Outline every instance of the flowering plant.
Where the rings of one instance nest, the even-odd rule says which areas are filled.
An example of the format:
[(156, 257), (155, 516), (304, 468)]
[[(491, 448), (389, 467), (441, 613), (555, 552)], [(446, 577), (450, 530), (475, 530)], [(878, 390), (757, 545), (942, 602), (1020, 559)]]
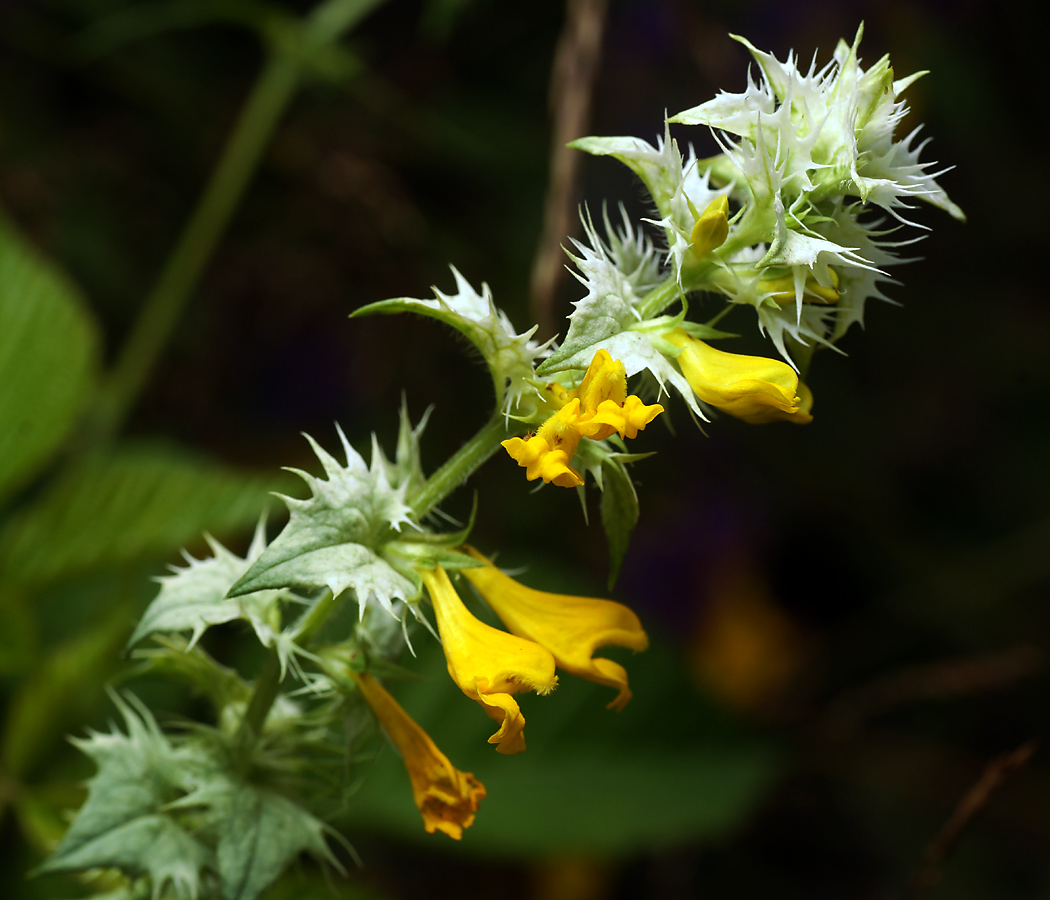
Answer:
[[(911, 135), (894, 133), (907, 109), (900, 96), (919, 75), (896, 80), (887, 58), (862, 69), (859, 30), (852, 44), (840, 42), (830, 63), (807, 72), (745, 43), (758, 67), (761, 80), (669, 118), (668, 123), (709, 126), (722, 152), (703, 159), (665, 132), (655, 145), (634, 137), (584, 137), (572, 145), (592, 155), (612, 156), (639, 175), (655, 212), (641, 223), (583, 212), (584, 235), (569, 254), (584, 290), (559, 341), (538, 342), (535, 328), (518, 333), (485, 284), (478, 290), (453, 268), (454, 292), (369, 303), (353, 316), (412, 313), (437, 319), (461, 333), (486, 362), (493, 388), (492, 413), (482, 429), (436, 471), (424, 472), (420, 450), (426, 418), (414, 423), (403, 407), (395, 452), (388, 456), (374, 439), (368, 464), (339, 429), (337, 456), (309, 437), (324, 477), (297, 470), (310, 496), (283, 497), (289, 521), (272, 541), (261, 522), (243, 559), (212, 539), (212, 553), (166, 575), (128, 644), (147, 667), (186, 680), (202, 691), (212, 706), (211, 721), (166, 731), (133, 695), (113, 694), (126, 728), (77, 740), (98, 766), (86, 802), (42, 871), (115, 870), (118, 896), (222, 897), (254, 900), (303, 850), (338, 866), (322, 800), (371, 733), (385, 733), (405, 762), (404, 802), (415, 801), (425, 830), (456, 838), (484, 819), (482, 778), (460, 770), (397, 702), (393, 682), (410, 642), (439, 639), (452, 681), (496, 727), (487, 739), (501, 755), (526, 751), (525, 722), (518, 695), (554, 693), (562, 672), (611, 688), (610, 709), (620, 711), (632, 698), (627, 667), (596, 653), (609, 645), (643, 652), (649, 639), (637, 614), (611, 599), (541, 592), (505, 573), (470, 541), (476, 515), (464, 527), (446, 528), (439, 505), (491, 456), (530, 481), (586, 492), (590, 481), (601, 491), (602, 521), (610, 547), (612, 588), (640, 510), (629, 467), (649, 457), (643, 432), (679, 401), (698, 420), (722, 412), (753, 424), (812, 421), (815, 395), (805, 381), (815, 350), (834, 346), (886, 284), (917, 200), (961, 218)], [(219, 664), (198, 643), (205, 630), (234, 620), (247, 623), (267, 658), (254, 680)], [(732, 336), (717, 327), (726, 311), (751, 306), (772, 347), (768, 358), (722, 349)], [(469, 609), (474, 591), (504, 627), (495, 627)], [(712, 304), (719, 307), (701, 319), (690, 315)]]

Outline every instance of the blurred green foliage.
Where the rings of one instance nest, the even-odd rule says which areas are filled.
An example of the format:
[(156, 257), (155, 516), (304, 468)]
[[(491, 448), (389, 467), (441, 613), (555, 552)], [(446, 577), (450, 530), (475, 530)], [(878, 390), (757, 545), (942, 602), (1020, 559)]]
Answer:
[[(519, 759), (498, 759), (482, 741), (486, 724), (448, 685), (433, 646), (419, 647), (418, 680), (396, 688), (450, 756), (490, 788), (474, 827), (459, 846), (423, 836), (394, 754), (382, 755), (334, 823), (346, 827), (367, 866), (347, 881), (304, 863), (274, 887), (271, 898), (469, 896), (552, 897), (587, 897), (760, 896), (833, 900), (901, 895), (927, 847), (990, 759), (1046, 732), (1050, 500), (1042, 379), (1050, 322), (1038, 268), (1042, 208), (1031, 192), (1047, 162), (1022, 85), (1037, 84), (1038, 31), (1014, 4), (775, 3), (611, 2), (591, 133), (655, 135), (670, 111), (742, 85), (747, 60), (726, 32), (805, 60), (866, 20), (867, 54), (889, 52), (899, 71), (932, 70), (908, 95), (934, 141), (931, 156), (958, 165), (943, 181), (971, 224), (939, 223), (893, 294), (905, 307), (872, 309), (868, 329), (843, 341), (849, 358), (820, 355), (811, 370), (817, 420), (806, 429), (756, 429), (719, 419), (701, 435), (675, 410), (677, 436), (652, 439), (659, 456), (634, 467), (642, 513), (618, 589), (659, 640), (631, 665), (635, 699), (620, 718), (600, 709), (601, 690), (572, 682), (529, 706), (530, 751)], [(451, 284), (450, 260), (474, 283), (485, 279), (520, 330), (529, 324), (526, 289), (546, 184), (547, 87), (562, 5), (391, 1), (309, 71), (123, 429), (107, 437), (92, 425), (112, 367), (265, 62), (262, 53), (308, 11), (308, 3), (127, 3), (120, 0), (48, 0), (0, 7), (0, 445), (0, 893), (11, 898), (79, 897), (106, 886), (55, 876), (24, 877), (56, 843), (94, 768), (64, 740), (115, 717), (103, 685), (128, 669), (121, 650), (155, 589), (149, 580), (206, 530), (245, 544), (280, 465), (312, 466), (302, 429), (326, 441), (337, 418), (360, 448), (373, 428), (391, 446), (402, 389), (414, 414), (435, 403), (423, 463), (437, 465), (484, 419), (488, 380), (439, 324), (398, 319), (344, 322), (359, 305)], [(507, 565), (529, 564), (535, 586), (599, 595), (608, 563), (597, 515), (584, 526), (574, 497), (551, 490), (531, 495), (514, 471), (494, 460), (478, 474), (478, 545)], [(1042, 751), (1004, 782), (943, 865), (939, 896), (1012, 900), (1050, 892), (1050, 781)], [(702, 662), (714, 628), (734, 639), (757, 687), (745, 706)], [(639, 193), (614, 164), (586, 163), (582, 195), (593, 205)], [(197, 715), (199, 700), (148, 675), (131, 684), (163, 717)], [(257, 663), (234, 629), (218, 632), (208, 650), (250, 672)], [(745, 586), (753, 609), (774, 610), (776, 640), (754, 612), (733, 618)], [(470, 502), (465, 490), (449, 506), (466, 519)]]

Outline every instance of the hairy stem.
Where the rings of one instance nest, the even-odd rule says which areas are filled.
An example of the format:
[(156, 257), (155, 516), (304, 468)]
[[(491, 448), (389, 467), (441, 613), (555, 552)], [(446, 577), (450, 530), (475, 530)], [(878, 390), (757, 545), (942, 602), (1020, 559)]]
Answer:
[(490, 420), (431, 476), (417, 493), (408, 500), (417, 518), (423, 517), (462, 483), (499, 448), (501, 441), (521, 431), (522, 427), (518, 422), (510, 421), (497, 409)]

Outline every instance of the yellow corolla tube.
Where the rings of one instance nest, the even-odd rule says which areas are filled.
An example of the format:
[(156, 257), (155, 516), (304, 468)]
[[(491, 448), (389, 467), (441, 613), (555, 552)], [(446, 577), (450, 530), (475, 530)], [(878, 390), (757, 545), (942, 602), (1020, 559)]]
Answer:
[(683, 374), (700, 400), (752, 424), (760, 424), (781, 420), (804, 424), (811, 421), (812, 395), (793, 368), (780, 360), (730, 353), (719, 350), (691, 336), (680, 328), (664, 336), (667, 341), (682, 350), (676, 360)]
[(556, 687), (555, 661), (550, 651), (531, 640), (495, 629), (474, 617), (463, 604), (444, 569), (439, 566), (432, 570), (419, 570), (432, 602), (450, 676), (465, 694), (478, 702), (489, 716), (500, 724), (500, 729), (487, 740), (497, 745), (497, 751), (507, 755), (526, 750), (523, 733), (525, 719), (512, 695), (522, 691), (533, 691), (545, 696)]
[(620, 711), (631, 698), (627, 674), (622, 666), (605, 658), (592, 658), (594, 651), (603, 646), (623, 646), (640, 652), (648, 647), (648, 638), (637, 616), (627, 606), (605, 599), (553, 594), (526, 587), (503, 573), (487, 559), (471, 547), (465, 547), (472, 556), (486, 564), (480, 567), (463, 569), (462, 573), (477, 589), (512, 633), (536, 642), (551, 652), (558, 666), (566, 671), (589, 680), (616, 688), (619, 693), (608, 707)]
[(461, 839), (463, 830), (471, 826), (480, 802), (486, 795), (485, 786), (470, 773), (457, 770), (439, 749), (423, 728), (416, 723), (381, 685), (368, 672), (353, 676), (358, 688), (392, 741), (400, 752), (411, 782), (414, 800), (422, 816), (427, 834), (441, 831), (456, 840)]

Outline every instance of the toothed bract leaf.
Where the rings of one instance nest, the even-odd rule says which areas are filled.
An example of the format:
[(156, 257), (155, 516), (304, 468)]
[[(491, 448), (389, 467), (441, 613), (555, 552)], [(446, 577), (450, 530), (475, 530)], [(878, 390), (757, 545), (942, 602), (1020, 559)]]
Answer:
[(381, 454), (375, 454), (370, 468), (337, 430), (347, 458), (344, 467), (307, 436), (328, 477), (322, 480), (295, 469), (311, 489), (312, 496), (305, 500), (281, 496), (291, 512), (288, 524), (230, 591), (233, 598), (260, 590), (293, 587), (328, 587), (335, 595), (352, 587), (363, 610), (367, 604), (376, 603), (394, 615), (394, 600), (408, 600), (418, 594), (415, 586), (382, 557), (383, 548), (404, 526), (411, 525), (410, 510), (404, 499), (408, 484), (390, 485)]
[(232, 585), (242, 577), (265, 548), (264, 524), (260, 523), (246, 557), (242, 559), (209, 536), (205, 536), (214, 554), (211, 558), (198, 560), (187, 555), (187, 567), (172, 567), (174, 574), (157, 578), (161, 586), (157, 596), (147, 609), (128, 642), (129, 647), (154, 632), (192, 632), (188, 648), (193, 647), (208, 627), (239, 619), (248, 620), (264, 645), (268, 646), (273, 636), (272, 623), (280, 618), (275, 609), (282, 600), (303, 603), (303, 599), (285, 590), (265, 590), (230, 598), (227, 594)]
[(525, 394), (533, 390), (530, 384), (535, 360), (541, 356), (547, 345), (530, 340), (538, 325), (521, 334), (516, 334), (506, 314), (495, 306), (488, 285), (483, 283), (480, 295), (455, 268), (451, 267), (456, 283), (456, 293), (447, 294), (434, 287), (435, 299), (397, 298), (370, 304), (355, 311), (352, 316), (414, 312), (440, 320), (464, 334), (477, 348), (489, 366), (499, 404), (506, 409), (512, 409)]
[(720, 93), (716, 98), (670, 118), (671, 122), (706, 125), (741, 138), (737, 144), (727, 139), (723, 148), (749, 181), (764, 177), (760, 168), (749, 169), (745, 161), (755, 155), (768, 157), (782, 185), (787, 205), (793, 208), (797, 199), (809, 194), (810, 203), (848, 194), (876, 204), (898, 216), (897, 209), (908, 208), (910, 198), (921, 199), (943, 209), (960, 220), (965, 217), (935, 181), (938, 173), (928, 171), (935, 164), (918, 162), (923, 145), (914, 148), (915, 130), (901, 141), (894, 141), (894, 130), (907, 113), (907, 104), (897, 97), (923, 73), (895, 80), (887, 55), (864, 71), (857, 53), (864, 29), (860, 28), (852, 45), (839, 41), (832, 61), (816, 72), (814, 65), (803, 75), (792, 52), (783, 63), (737, 36), (733, 37), (747, 47), (762, 72), (761, 85), (749, 78), (747, 89), (741, 94)]
[(643, 139), (631, 136), (609, 137), (584, 137), (571, 142), (567, 146), (597, 156), (612, 156), (634, 171), (645, 185), (662, 217), (671, 214), (670, 203), (681, 182), (683, 168), (681, 155), (676, 141), (670, 139), (669, 131), (666, 127), (664, 137), (658, 139), (655, 147)]
[(224, 900), (254, 900), (278, 878), (289, 862), (303, 851), (340, 868), (325, 840), (326, 828), (323, 823), (290, 799), (268, 788), (237, 780), (225, 772), (217, 772), (210, 780), (175, 804), (179, 808), (203, 807), (210, 831), (217, 834), (215, 854)]
[(200, 893), (200, 870), (215, 867), (212, 851), (181, 824), (177, 816), (168, 811), (168, 805), (191, 787), (203, 763), (194, 747), (175, 748), (161, 732), (149, 711), (142, 705), (114, 697), (127, 727), (127, 733), (92, 734), (90, 738), (73, 742), (98, 765), (98, 771), (88, 784), (88, 798), (54, 853), (37, 871), (42, 872), (69, 872), (114, 867), (131, 876), (149, 874), (154, 896), (173, 896), (181, 900), (194, 900)]

